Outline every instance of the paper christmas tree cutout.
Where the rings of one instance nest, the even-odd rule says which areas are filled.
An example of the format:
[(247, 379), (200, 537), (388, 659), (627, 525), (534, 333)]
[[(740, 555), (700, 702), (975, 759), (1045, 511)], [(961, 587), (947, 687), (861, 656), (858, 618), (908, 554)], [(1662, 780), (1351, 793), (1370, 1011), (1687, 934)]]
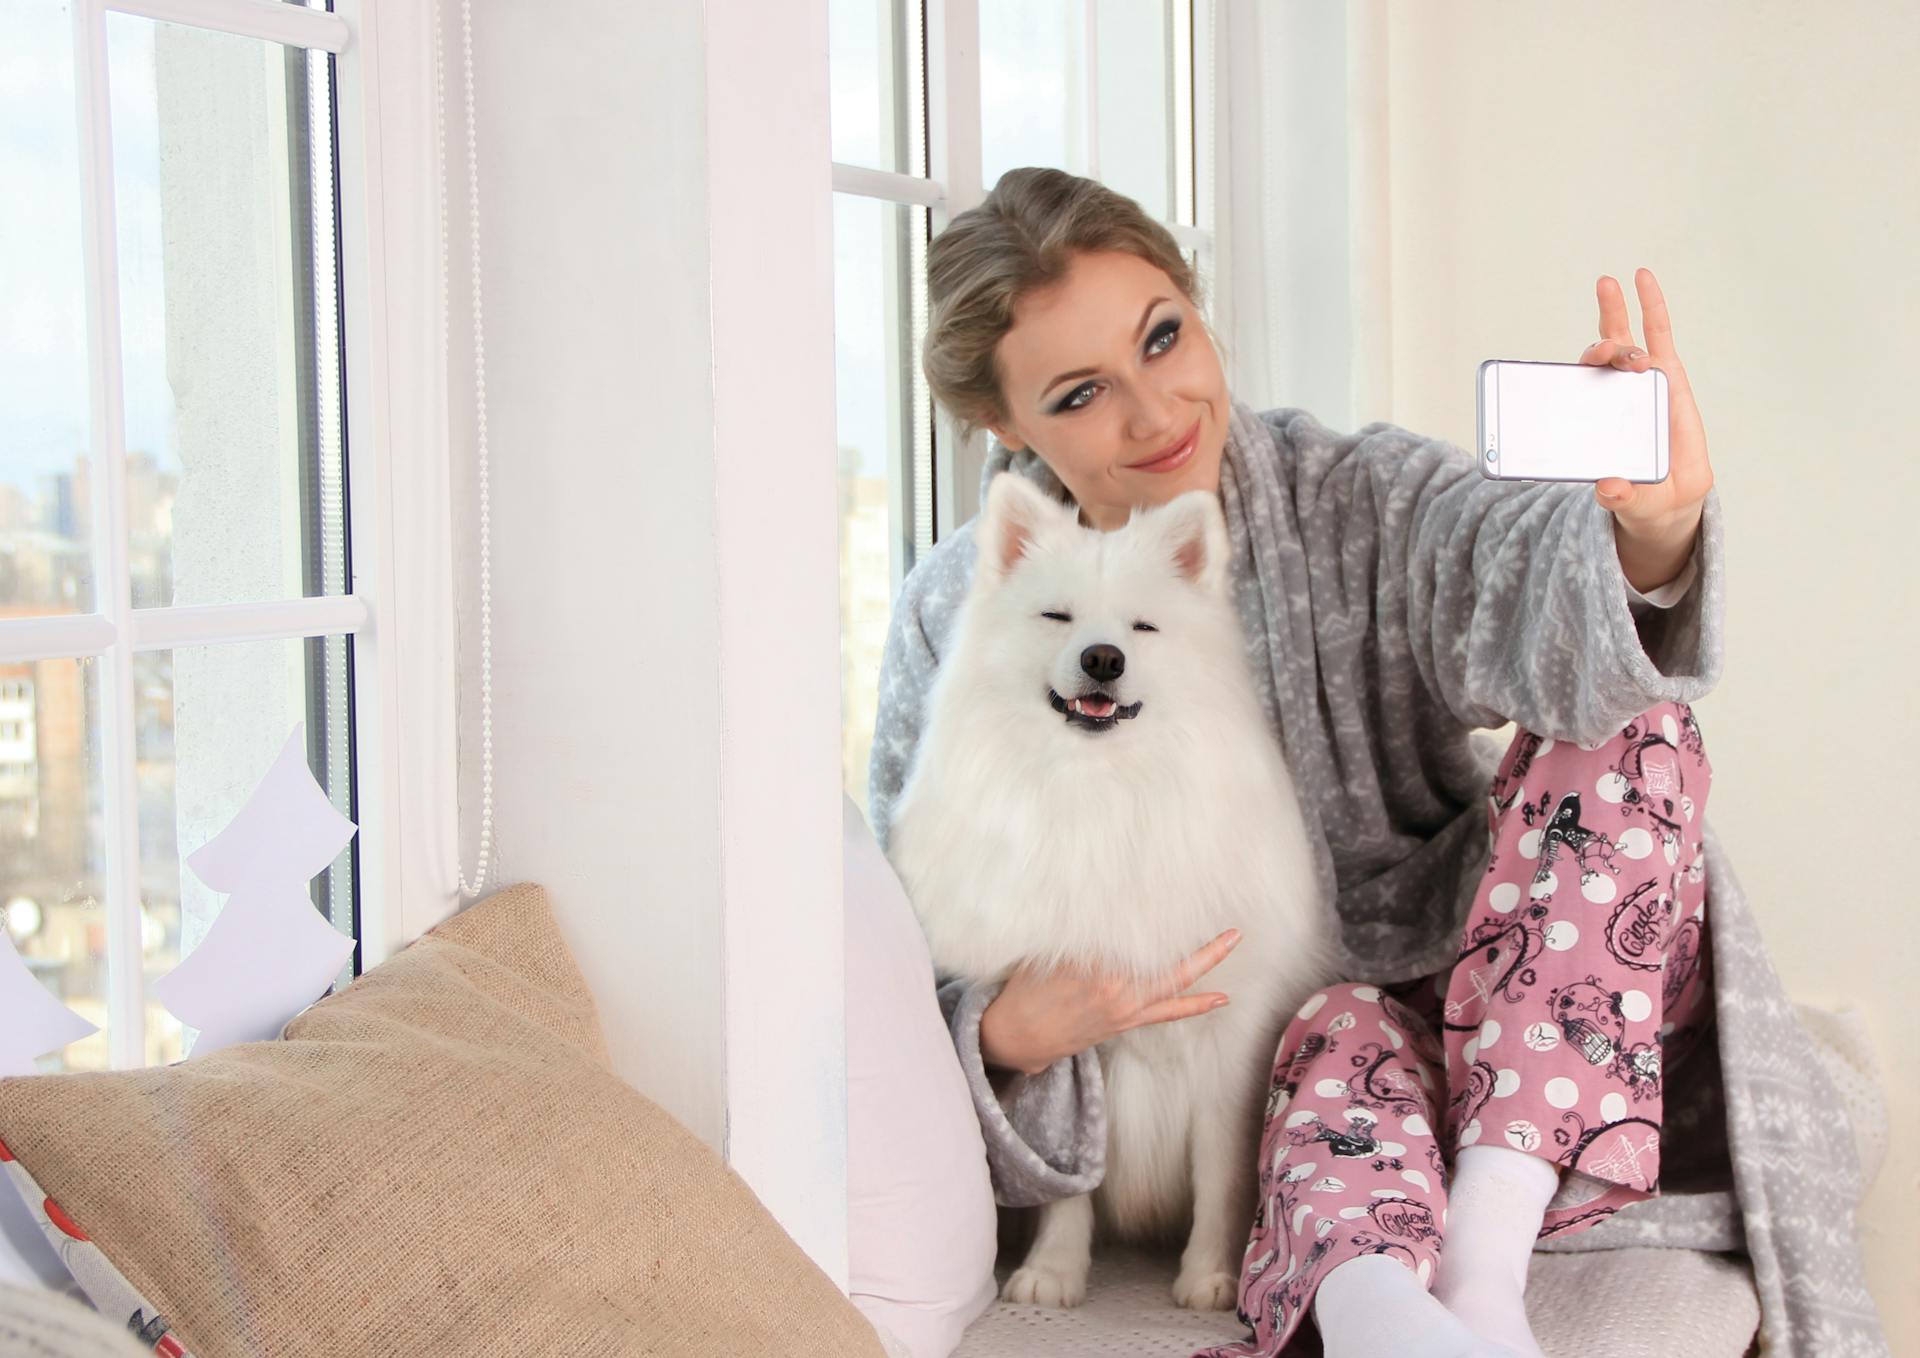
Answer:
[(303, 885), (333, 862), (355, 833), (356, 825), (338, 811), (310, 773), (305, 752), (304, 723), (296, 722), (286, 743), (252, 795), (224, 830), (187, 857), (186, 864), (209, 889), (235, 896), (253, 885), (294, 883)]
[(235, 1043), (276, 1038), (283, 1024), (327, 990), (353, 950), (353, 940), (332, 927), (317, 911), (307, 889), (312, 877), (332, 863), (357, 830), (353, 822), (339, 813), (313, 778), (305, 758), (304, 723), (296, 723), (279, 756), (232, 823), (186, 859), (187, 866), (211, 889), (228, 893), (228, 901), (193, 952), (151, 988), (153, 995), (181, 1022), (200, 1031), (191, 1053), (196, 1057)]
[(96, 1025), (82, 1018), (56, 999), (21, 959), (4, 929), (0, 929), (0, 1077), (36, 1073), (35, 1058), (98, 1031)]

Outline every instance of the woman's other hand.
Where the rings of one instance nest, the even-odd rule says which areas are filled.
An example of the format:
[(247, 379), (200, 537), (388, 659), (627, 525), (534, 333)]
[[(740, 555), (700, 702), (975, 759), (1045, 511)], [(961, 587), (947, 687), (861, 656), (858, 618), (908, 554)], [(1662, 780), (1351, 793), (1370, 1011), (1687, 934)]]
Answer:
[(1653, 272), (1641, 267), (1635, 275), (1646, 342), (1644, 350), (1634, 344), (1623, 289), (1611, 275), (1597, 281), (1600, 340), (1582, 353), (1579, 362), (1637, 372), (1659, 366), (1669, 382), (1669, 475), (1662, 483), (1634, 483), (1621, 478), (1603, 478), (1595, 483), (1597, 501), (1614, 515), (1616, 541), (1625, 578), (1643, 594), (1677, 577), (1692, 551), (1705, 497), (1714, 483), (1703, 427), (1684, 367), (1675, 352), (1669, 312)]
[(1228, 996), (1217, 991), (1184, 996), (1181, 992), (1225, 958), (1241, 938), (1238, 930), (1229, 929), (1180, 962), (1162, 985), (1143, 993), (1127, 978), (1092, 970), (1037, 971), (1024, 962), (1015, 970), (981, 1016), (980, 1045), (985, 1062), (1031, 1075), (1131, 1028), (1194, 1016), (1228, 1003)]

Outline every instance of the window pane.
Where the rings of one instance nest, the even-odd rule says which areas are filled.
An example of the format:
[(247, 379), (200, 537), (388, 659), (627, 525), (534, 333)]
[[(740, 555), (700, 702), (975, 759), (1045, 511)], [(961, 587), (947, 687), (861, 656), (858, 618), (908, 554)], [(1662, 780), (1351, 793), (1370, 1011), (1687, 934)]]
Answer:
[(847, 790), (865, 809), (868, 765), (880, 661), (893, 594), (918, 551), (931, 545), (934, 507), (929, 393), (917, 358), (926, 325), (925, 264), (928, 218), (924, 208), (835, 195), (836, 387), (839, 453), (842, 647), (843, 774)]
[(241, 37), (113, 14), (108, 19), (126, 407), (133, 602), (138, 606), (220, 603), (339, 593), (347, 590), (340, 424), (341, 404), (329, 57)]
[(832, 157), (838, 162), (918, 176), (926, 175), (925, 145), (923, 12), (921, 0), (830, 0), (831, 121)]
[(979, 8), (981, 73), (983, 183), (989, 190), (1007, 169), (1031, 165), (1055, 167), (1079, 174), (1086, 174), (1085, 14), (1082, 0), (981, 0)]
[[(149, 913), (166, 928), (146, 957), (149, 982), (168, 971), (203, 938), (226, 899), (203, 885), (181, 861), (227, 826), (252, 793), (298, 722), (305, 721), (308, 764), (339, 810), (354, 819), (349, 638), (336, 637), (196, 647), (136, 655), (137, 735), (143, 896)], [(354, 842), (312, 887), (316, 907), (345, 933), (355, 932)], [(149, 1047), (157, 1035), (179, 1053), (182, 1026), (157, 1003), (148, 1003)]]
[(1170, 0), (1099, 0), (1096, 28), (1099, 135), (1099, 179), (1110, 187), (1137, 200), (1149, 214), (1162, 221), (1172, 221)]
[(1211, 162), (1211, 147), (1200, 144), (1210, 123), (1203, 123), (1199, 116), (1204, 102), (1212, 97), (1212, 89), (1199, 89), (1200, 72), (1196, 72), (1195, 0), (1171, 0), (1169, 25), (1172, 146), (1171, 151), (1175, 222), (1191, 226), (1198, 226), (1198, 164)]
[(102, 1030), (38, 1060), (41, 1071), (106, 1069), (107, 930), (103, 894), (104, 835), (100, 817), (101, 760), (94, 736), (99, 697), (99, 662), (91, 660), (58, 659), (0, 665), (0, 904), (7, 930), (20, 957), (56, 998)]
[(19, 614), (89, 610), (94, 602), (89, 557), (89, 384), (71, 15), (65, 0), (0, 0), (0, 203), (0, 442), (0, 608), (13, 606)]

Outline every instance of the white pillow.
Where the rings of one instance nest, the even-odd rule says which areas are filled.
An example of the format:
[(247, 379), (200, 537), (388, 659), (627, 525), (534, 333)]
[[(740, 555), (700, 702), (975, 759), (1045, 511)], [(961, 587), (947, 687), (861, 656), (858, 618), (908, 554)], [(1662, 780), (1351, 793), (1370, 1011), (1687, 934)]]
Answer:
[(78, 1293), (67, 1269), (45, 1237), (27, 1202), (4, 1181), (0, 1179), (0, 1283)]
[(964, 1330), (995, 1298), (996, 1215), (982, 1134), (962, 1070), (936, 998), (931, 955), (907, 897), (855, 804), (845, 797), (843, 864), (845, 895), (848, 1113), (849, 1291), (852, 1301), (878, 1327), (901, 1340), (916, 1358), (948, 1358)]

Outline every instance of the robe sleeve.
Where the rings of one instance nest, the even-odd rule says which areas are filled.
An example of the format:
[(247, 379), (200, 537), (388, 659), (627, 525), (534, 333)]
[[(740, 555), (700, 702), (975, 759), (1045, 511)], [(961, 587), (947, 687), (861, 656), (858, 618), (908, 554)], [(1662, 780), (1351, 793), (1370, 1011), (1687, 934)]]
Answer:
[(1619, 562), (1612, 517), (1585, 483), (1517, 483), (1484, 478), (1466, 449), (1378, 422), (1335, 442), (1311, 489), (1316, 511), (1344, 521), (1342, 561), (1353, 559), (1353, 535), (1375, 534), (1375, 625), (1400, 634), (1382, 639), (1383, 650), (1406, 653), (1421, 685), (1455, 718), (1472, 727), (1501, 726), (1510, 720), (1543, 736), (1593, 743), (1661, 701), (1692, 702), (1717, 684), (1724, 662), (1722, 513), (1716, 489), (1708, 491), (1692, 560), (1696, 576), (1668, 607), (1636, 605)]
[[(936, 977), (937, 995), (978, 1115), (996, 1201), (1007, 1206), (1026, 1206), (1089, 1192), (1103, 1177), (1106, 1133), (1103, 1078), (1095, 1050), (1062, 1059), (1033, 1076), (986, 1067), (979, 1045), (980, 1018), (1000, 986)], [(937, 647), (964, 592), (970, 548), (958, 537), (939, 547), (911, 571), (895, 604), (883, 653), (869, 775), (869, 819), (882, 850), (887, 847), (892, 809), (903, 786), (925, 725), (927, 701), (938, 663)]]
[(1627, 590), (1630, 606), (1637, 619), (1648, 605), (1661, 608), (1671, 608), (1687, 593), (1698, 573), (1698, 541), (1682, 571), (1670, 581), (1646, 593), (1641, 592), (1628, 583)]
[(979, 1116), (996, 1202), (1013, 1208), (1091, 1192), (1103, 1180), (1105, 1153), (1104, 1085), (1096, 1051), (1090, 1049), (1062, 1059), (1033, 1076), (986, 1066), (979, 1049), (980, 1016), (1001, 988), (997, 983), (978, 984), (957, 978), (941, 980), (937, 993)]

